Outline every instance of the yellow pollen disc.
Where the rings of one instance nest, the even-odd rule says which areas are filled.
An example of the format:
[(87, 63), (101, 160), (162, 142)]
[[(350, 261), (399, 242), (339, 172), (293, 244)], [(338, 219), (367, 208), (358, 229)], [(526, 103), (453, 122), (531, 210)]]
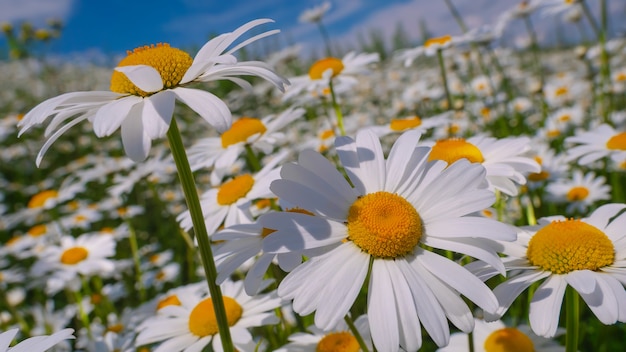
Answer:
[(543, 170), (538, 173), (531, 173), (528, 175), (528, 179), (531, 181), (536, 182), (543, 181), (549, 178), (550, 177), (550, 173), (546, 171)]
[(428, 48), (429, 47), (435, 45), (443, 46), (452, 40), (452, 37), (449, 35), (445, 35), (445, 36), (433, 38), (428, 39), (424, 44), (424, 47)]
[(515, 328), (505, 328), (494, 331), (485, 339), (484, 347), (485, 352), (534, 352), (535, 350), (532, 340), (525, 334)]
[(626, 150), (626, 132), (622, 132), (613, 136), (607, 141), (606, 146), (608, 149), (613, 150)]
[(11, 246), (17, 244), (22, 238), (22, 236), (16, 236), (12, 237), (8, 240), (7, 240), (5, 244), (8, 246)]
[(561, 86), (556, 89), (554, 93), (555, 95), (555, 96), (559, 97), (567, 94), (568, 92), (568, 88), (565, 86)]
[(302, 208), (296, 207), (292, 208), (290, 208), (286, 209), (286, 212), (298, 213), (313, 216), (315, 216), (316, 215), (311, 212)]
[(626, 73), (619, 73), (615, 78), (616, 81), (621, 82), (626, 81)]
[(126, 207), (122, 207), (117, 209), (117, 212), (119, 216), (124, 216), (128, 213), (128, 209)]
[(81, 214), (74, 217), (75, 222), (83, 222), (87, 220), (87, 217)]
[(245, 174), (236, 177), (223, 184), (219, 189), (217, 196), (217, 200), (218, 204), (223, 205), (229, 205), (234, 203), (238, 200), (246, 195), (250, 191), (254, 184), (254, 178), (249, 174)]
[(156, 280), (160, 281), (164, 279), (165, 279), (165, 273), (163, 271), (159, 271), (155, 277)]
[(452, 123), (446, 129), (449, 135), (455, 135), (460, 131), (460, 127), (458, 124)]
[(539, 267), (545, 271), (549, 271), (555, 274), (564, 274), (576, 270), (595, 270), (613, 264), (615, 256), (614, 245), (604, 232), (593, 226), (579, 220), (568, 219), (564, 221), (554, 221), (537, 231), (530, 241), (527, 250), (527, 256), (530, 263)]
[(103, 227), (100, 231), (102, 234), (106, 234), (110, 235), (114, 233), (115, 230), (113, 228), (109, 227)]
[(175, 295), (170, 295), (161, 300), (157, 303), (156, 309), (157, 311), (167, 306), (175, 305), (176, 306), (180, 306), (182, 305), (177, 296)]
[(416, 209), (404, 198), (395, 194), (382, 191), (371, 193), (357, 199), (350, 207), (347, 219), (348, 239), (352, 241), (365, 252), (375, 257), (384, 258), (394, 258), (408, 254), (417, 246), (423, 232), (421, 219)]
[(484, 160), (483, 156), (479, 148), (472, 144), (461, 138), (452, 138), (448, 139), (440, 140), (432, 147), (429, 159), (429, 161), (436, 160), (445, 160), (449, 165), (460, 159), (465, 158), (474, 163), (482, 163)]
[(579, 201), (586, 199), (589, 194), (589, 190), (585, 187), (579, 186), (578, 187), (574, 187), (569, 190), (566, 196), (568, 200), (572, 202)]
[(39, 208), (44, 206), (46, 202), (50, 199), (53, 199), (58, 197), (58, 192), (55, 190), (47, 190), (39, 193), (33, 196), (29, 201), (27, 205), (28, 208)]
[(567, 114), (563, 114), (558, 117), (558, 120), (561, 122), (567, 122), (571, 120), (571, 115)]
[(224, 132), (221, 137), (222, 148), (224, 148), (237, 143), (246, 142), (248, 138), (256, 134), (261, 134), (265, 133), (267, 129), (263, 123), (258, 119), (247, 117), (243, 117), (233, 123), (230, 129)]
[(561, 135), (561, 131), (557, 129), (552, 129), (554, 130), (548, 130), (547, 132), (547, 136), (551, 138), (555, 138)]
[(260, 209), (266, 209), (271, 207), (272, 205), (272, 199), (261, 199), (255, 202), (255, 206)]
[(329, 57), (328, 58), (324, 58), (317, 61), (312, 65), (309, 71), (309, 75), (311, 79), (317, 80), (322, 78), (322, 74), (328, 69), (332, 69), (332, 78), (340, 74), (344, 68), (343, 62), (339, 58)]
[(35, 226), (34, 226), (27, 231), (27, 234), (32, 237), (37, 237), (42, 235), (46, 233), (47, 232), (47, 228), (46, 225), (37, 225)]
[[(179, 84), (184, 75), (194, 60), (186, 52), (172, 47), (165, 43), (160, 43), (156, 45), (144, 46), (127, 52), (128, 55), (117, 65), (118, 67), (138, 65), (145, 65), (150, 66), (158, 71), (162, 79), (164, 89), (174, 87)], [(136, 95), (144, 97), (152, 94), (142, 90), (137, 87), (129, 80), (125, 74), (114, 70), (111, 79), (110, 90), (118, 93)]]
[(78, 246), (76, 247), (72, 247), (64, 251), (61, 256), (60, 262), (67, 265), (74, 265), (86, 259), (89, 253), (88, 250), (83, 247)]
[(92, 304), (99, 304), (102, 302), (103, 296), (97, 293), (92, 293), (90, 297), (90, 300)]
[(333, 137), (335, 134), (333, 130), (332, 129), (328, 129), (328, 130), (323, 131), (319, 134), (319, 138), (323, 140)]
[(390, 123), (390, 129), (394, 131), (402, 131), (420, 126), (422, 123), (421, 119), (419, 117), (415, 116), (416, 117), (405, 119), (392, 119)]
[[(189, 318), (188, 326), (191, 333), (197, 336), (202, 337), (216, 334), (219, 332), (216, 317), (214, 311), (213, 303), (211, 298), (206, 298), (195, 306), (191, 312)], [(243, 312), (242, 307), (232, 298), (223, 295), (223, 299), (226, 312), (227, 322), (229, 326), (233, 326), (240, 318)]]
[(125, 327), (121, 324), (113, 324), (115, 325), (110, 325), (107, 329), (107, 331), (115, 332), (116, 333), (120, 333), (124, 328)]
[(360, 346), (357, 340), (353, 335), (348, 332), (335, 332), (327, 335), (322, 338), (318, 343), (316, 347), (316, 352), (356, 352), (360, 351)]

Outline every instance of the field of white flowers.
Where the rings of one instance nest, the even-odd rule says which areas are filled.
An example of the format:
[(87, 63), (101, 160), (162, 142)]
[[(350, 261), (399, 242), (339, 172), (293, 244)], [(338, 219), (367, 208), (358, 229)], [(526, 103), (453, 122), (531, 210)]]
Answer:
[[(214, 38), (192, 54), (176, 48), (173, 42), (134, 49), (114, 67), (65, 63), (22, 57), (0, 62), (0, 304), (0, 351), (489, 351), (618, 351), (626, 332), (626, 38), (608, 37), (605, 17), (595, 18), (584, 0), (522, 2), (483, 28), (464, 28), (464, 35), (430, 38), (419, 45), (386, 52), (347, 51), (328, 45), (325, 58), (304, 59), (295, 45), (254, 60), (242, 58), (247, 46), (261, 44), (281, 28), (271, 20), (255, 20)], [(570, 47), (539, 47), (529, 17), (539, 12), (550, 21), (577, 21), (591, 29), (596, 38)], [(528, 46), (517, 50), (498, 45), (501, 33), (516, 20), (528, 23)], [(318, 25), (327, 40), (322, 21), (328, 5), (303, 12), (303, 19)]]

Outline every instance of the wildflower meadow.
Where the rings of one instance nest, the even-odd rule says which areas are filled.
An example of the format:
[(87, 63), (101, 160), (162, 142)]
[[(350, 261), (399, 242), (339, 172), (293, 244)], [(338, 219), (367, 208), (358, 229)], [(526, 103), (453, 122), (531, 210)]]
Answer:
[[(607, 0), (523, 0), (482, 27), (470, 28), (451, 0), (445, 2), (458, 35), (428, 36), (414, 44), (399, 33), (392, 41), (375, 36), (354, 47), (341, 45), (323, 23), (333, 8), (329, 2), (302, 11), (301, 24), (316, 27), (325, 45), (315, 51), (294, 44), (276, 46), (281, 24), (264, 17), (227, 29), (194, 48), (180, 48), (174, 43), (139, 43), (111, 66), (48, 59), (45, 44), (63, 35), (63, 24), (53, 20), (46, 28), (6, 23), (1, 27), (9, 45), (0, 64), (0, 193), (0, 351), (190, 352), (195, 351), (319, 351), (323, 352), (468, 351), (476, 352), (623, 351), (626, 329), (626, 38), (608, 32)], [(541, 44), (536, 31), (536, 18), (588, 32), (576, 42)], [(510, 26), (523, 23), (525, 45), (513, 46), (501, 39)]]

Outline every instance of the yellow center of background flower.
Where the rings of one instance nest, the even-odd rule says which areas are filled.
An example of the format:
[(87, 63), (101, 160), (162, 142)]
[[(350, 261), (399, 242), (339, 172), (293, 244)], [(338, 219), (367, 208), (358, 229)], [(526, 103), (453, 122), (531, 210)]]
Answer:
[[(216, 317), (214, 311), (213, 303), (211, 298), (206, 298), (195, 306), (190, 314), (188, 323), (189, 331), (196, 336), (203, 337), (216, 334), (219, 332)], [(223, 295), (223, 300), (225, 308), (228, 326), (234, 326), (240, 318), (243, 312), (242, 307), (232, 298)]]
[(42, 235), (46, 233), (47, 232), (47, 228), (46, 225), (40, 224), (42, 225), (38, 225), (34, 226), (27, 231), (27, 234), (32, 237), (37, 237)]
[(568, 94), (569, 91), (567, 87), (565, 86), (560, 86), (555, 90), (554, 95), (557, 97), (563, 96), (567, 94)]
[(53, 199), (58, 197), (58, 192), (55, 190), (45, 190), (33, 196), (29, 201), (27, 205), (27, 207), (32, 209), (35, 208), (39, 208), (44, 206), (46, 202), (50, 199)]
[(416, 116), (412, 118), (402, 119), (392, 119), (390, 123), (390, 129), (394, 131), (401, 131), (417, 127), (421, 125), (422, 123), (421, 119)]
[(318, 343), (316, 348), (316, 352), (356, 352), (360, 351), (360, 347), (358, 341), (353, 335), (348, 332), (334, 332), (336, 333), (331, 333), (323, 337)]
[(230, 129), (224, 132), (221, 136), (222, 147), (224, 148), (237, 143), (246, 142), (248, 138), (256, 134), (261, 134), (265, 133), (267, 129), (263, 123), (258, 119), (247, 117), (243, 117), (233, 123)]
[(312, 80), (321, 79), (324, 72), (329, 69), (332, 69), (332, 78), (340, 74), (344, 68), (343, 62), (339, 58), (329, 57), (328, 58), (324, 58), (317, 61), (312, 65), (309, 71), (309, 75)]
[(417, 245), (423, 233), (421, 218), (415, 208), (405, 199), (398, 195), (382, 191), (381, 192), (371, 193), (357, 199), (350, 207), (347, 219), (348, 239), (352, 241), (365, 252), (375, 257), (384, 258), (395, 258), (410, 253)]
[(613, 136), (607, 141), (606, 146), (608, 149), (613, 150), (626, 150), (626, 132), (622, 132)]
[[(127, 51), (127, 56), (117, 65), (118, 67), (138, 65), (145, 65), (150, 66), (158, 71), (162, 79), (164, 89), (175, 87), (181, 80), (188, 69), (192, 64), (193, 60), (187, 53), (179, 49), (170, 47), (168, 43), (160, 43), (156, 45), (146, 46), (137, 48), (132, 51)], [(118, 93), (136, 95), (144, 97), (152, 94), (142, 90), (137, 87), (129, 80), (125, 74), (114, 70), (111, 79), (110, 90)]]
[(158, 311), (159, 310), (167, 306), (175, 305), (176, 306), (181, 306), (181, 303), (177, 296), (178, 295), (170, 295), (160, 300), (157, 304), (156, 310)]
[(535, 350), (532, 340), (525, 334), (515, 328), (504, 328), (495, 331), (490, 334), (485, 341), (484, 346), (484, 350), (487, 352), (534, 352)]
[(441, 160), (446, 161), (449, 165), (463, 158), (467, 159), (473, 163), (482, 163), (484, 160), (483, 156), (479, 148), (462, 138), (451, 138), (449, 139), (439, 140), (432, 148), (429, 157), (429, 161), (436, 160)]
[(77, 246), (78, 247), (73, 247), (66, 250), (61, 254), (60, 262), (67, 265), (74, 265), (84, 260), (88, 257), (88, 250), (83, 247)]
[(589, 190), (585, 187), (579, 186), (575, 187), (574, 187), (569, 190), (566, 196), (568, 200), (572, 202), (585, 200), (589, 194)]
[(527, 256), (530, 263), (554, 274), (564, 274), (576, 270), (596, 270), (614, 263), (615, 253), (613, 244), (604, 232), (593, 226), (579, 220), (570, 219), (562, 221), (554, 221), (542, 228), (531, 238), (527, 250)]
[(223, 205), (229, 205), (234, 203), (238, 200), (246, 195), (250, 191), (254, 184), (254, 178), (249, 174), (244, 174), (239, 176), (238, 176), (227, 182), (222, 185), (219, 189), (217, 196), (217, 200), (218, 204)]
[(424, 44), (424, 47), (429, 48), (427, 47), (436, 46), (442, 46), (446, 44), (452, 40), (452, 39), (451, 35), (444, 35), (446, 36), (437, 37), (428, 39)]

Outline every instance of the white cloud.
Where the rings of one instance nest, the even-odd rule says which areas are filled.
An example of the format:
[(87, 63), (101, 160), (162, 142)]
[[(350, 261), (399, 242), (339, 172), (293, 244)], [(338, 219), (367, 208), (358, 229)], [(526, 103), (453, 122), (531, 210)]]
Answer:
[(29, 21), (37, 24), (46, 20), (54, 18), (54, 19), (67, 20), (71, 14), (73, 2), (73, 0), (0, 0), (0, 22), (9, 22), (11, 23), (23, 21)]

